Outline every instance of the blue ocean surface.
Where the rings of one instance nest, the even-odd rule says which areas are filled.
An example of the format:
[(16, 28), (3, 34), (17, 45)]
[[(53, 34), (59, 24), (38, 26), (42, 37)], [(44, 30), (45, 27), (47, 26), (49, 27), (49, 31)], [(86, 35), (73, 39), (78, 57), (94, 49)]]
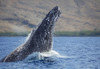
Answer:
[[(30, 62), (25, 61), (23, 60), (24, 61), (10, 62), (0, 62), (0, 69), (100, 69), (100, 37), (54, 37), (53, 40), (53, 49), (57, 52), (62, 56), (66, 56), (66, 58), (60, 57), (51, 58), (48, 60), (38, 60)], [(0, 37), (0, 59), (1, 59), (10, 53), (17, 47), (25, 41), (26, 37)]]

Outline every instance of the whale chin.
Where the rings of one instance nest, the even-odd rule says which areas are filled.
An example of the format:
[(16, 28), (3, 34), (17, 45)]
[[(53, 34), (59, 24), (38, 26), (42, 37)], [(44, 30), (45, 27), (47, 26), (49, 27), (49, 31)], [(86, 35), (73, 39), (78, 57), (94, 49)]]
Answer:
[(29, 37), (26, 42), (17, 48), (7, 56), (2, 59), (1, 62), (10, 62), (19, 61), (25, 59), (26, 57), (34, 52), (41, 52), (39, 53), (43, 52), (47, 52), (51, 50), (52, 50), (53, 42), (52, 44), (53, 31), (55, 23), (60, 15), (61, 14), (60, 10), (58, 6), (55, 7), (48, 13), (39, 26), (34, 32), (33, 29)]

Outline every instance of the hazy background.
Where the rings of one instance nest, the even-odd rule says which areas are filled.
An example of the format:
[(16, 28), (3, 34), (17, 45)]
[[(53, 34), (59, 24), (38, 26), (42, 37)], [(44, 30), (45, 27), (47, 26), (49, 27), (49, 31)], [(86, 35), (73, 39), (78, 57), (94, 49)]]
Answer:
[[(9, 32), (7, 33), (16, 32), (18, 33), (23, 32), (30, 32), (33, 27), (35, 29), (45, 16), (52, 8), (56, 6), (56, 5), (60, 7), (62, 13), (61, 16), (57, 22), (55, 27), (55, 31), (58, 32), (62, 32), (60, 31), (67, 32), (71, 32), (84, 31), (100, 31), (100, 5), (100, 0), (0, 0), (0, 33), (4, 33)], [(100, 32), (99, 32), (99, 36), (100, 34)]]

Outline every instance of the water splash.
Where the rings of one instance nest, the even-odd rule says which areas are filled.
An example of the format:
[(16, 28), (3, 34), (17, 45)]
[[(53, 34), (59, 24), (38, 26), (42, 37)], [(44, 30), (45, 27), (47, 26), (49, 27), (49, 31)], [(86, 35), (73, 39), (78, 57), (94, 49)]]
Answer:
[(24, 61), (29, 62), (37, 61), (41, 60), (52, 61), (57, 58), (72, 58), (68, 56), (63, 56), (59, 54), (59, 53), (54, 50), (52, 50), (48, 52), (41, 52), (43, 53), (37, 52), (35, 52), (28, 56)]
[(44, 52), (40, 53), (41, 56), (46, 57), (57, 57), (62, 58), (66, 58), (66, 56), (62, 56), (57, 52), (54, 50), (52, 50), (48, 52)]

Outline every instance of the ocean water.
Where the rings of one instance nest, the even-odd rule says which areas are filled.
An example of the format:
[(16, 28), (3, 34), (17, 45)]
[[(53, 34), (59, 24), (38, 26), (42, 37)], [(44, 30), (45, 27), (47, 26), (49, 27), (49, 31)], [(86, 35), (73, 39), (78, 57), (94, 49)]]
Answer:
[[(31, 60), (30, 62), (28, 58), (27, 61), (23, 60), (24, 61), (10, 62), (0, 62), (0, 69), (100, 69), (100, 37), (54, 37), (53, 40), (53, 50), (61, 56), (63, 57), (57, 57), (55, 54), (55, 57), (51, 56), (49, 58), (45, 58), (42, 60), (35, 60), (31, 59)], [(1, 59), (5, 56), (7, 55), (14, 50), (17, 46), (21, 44), (25, 41), (26, 37), (0, 37), (0, 59)], [(32, 58), (32, 56), (30, 57)], [(49, 56), (49, 53), (48, 54)]]

